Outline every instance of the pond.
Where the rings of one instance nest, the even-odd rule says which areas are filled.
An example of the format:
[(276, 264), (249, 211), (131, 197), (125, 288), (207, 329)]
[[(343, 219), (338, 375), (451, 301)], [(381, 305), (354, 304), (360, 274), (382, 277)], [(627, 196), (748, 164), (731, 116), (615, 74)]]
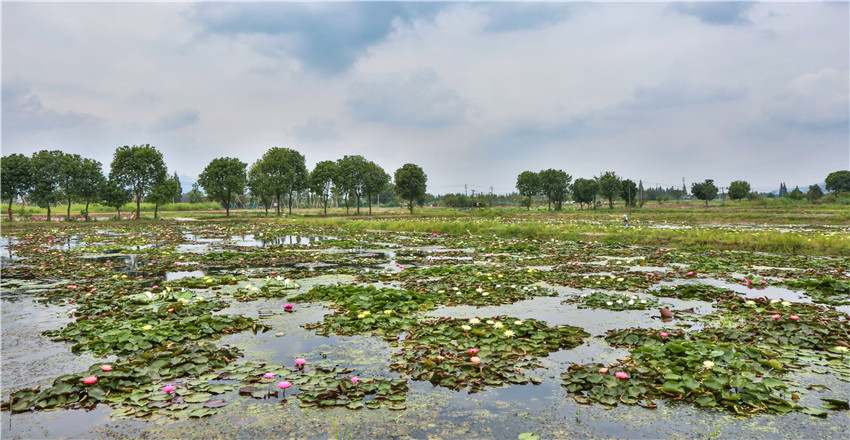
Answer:
[[(287, 224), (196, 222), (135, 227), (116, 225), (75, 228), (60, 246), (52, 242), (65, 225), (0, 240), (2, 327), (2, 430), (4, 438), (178, 437), (371, 438), (516, 438), (526, 432), (549, 438), (777, 438), (846, 437), (850, 370), (847, 342), (850, 280), (837, 259), (684, 249), (608, 246), (595, 242), (545, 241), (466, 236), (462, 249), (451, 236), (314, 228)], [(121, 253), (103, 254), (103, 243)]]

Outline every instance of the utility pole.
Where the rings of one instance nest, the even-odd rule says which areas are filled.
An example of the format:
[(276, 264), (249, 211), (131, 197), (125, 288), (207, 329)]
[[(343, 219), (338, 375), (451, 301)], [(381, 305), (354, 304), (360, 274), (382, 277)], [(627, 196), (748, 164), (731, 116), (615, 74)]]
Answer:
[(468, 184), (464, 184), (464, 195), (467, 196), (468, 196), (467, 185)]

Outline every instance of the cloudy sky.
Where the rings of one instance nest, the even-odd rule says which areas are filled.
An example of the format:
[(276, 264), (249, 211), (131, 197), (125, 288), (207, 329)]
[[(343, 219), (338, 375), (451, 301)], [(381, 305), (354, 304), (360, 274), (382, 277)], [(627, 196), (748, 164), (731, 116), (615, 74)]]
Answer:
[(850, 168), (850, 132), (848, 3), (432, 3), (2, 3), (2, 155), (57, 149), (102, 161), (107, 172), (116, 146), (151, 143), (163, 153), (170, 171), (193, 180), (213, 158), (225, 156), (252, 163), (271, 147), (290, 147), (305, 155), (309, 169), (317, 162), (357, 153), (381, 165), (390, 174), (408, 161), (422, 166), (429, 178), (429, 192), (439, 194), (469, 190), (511, 193), (519, 172), (555, 168), (585, 179), (609, 170), (647, 185), (679, 186), (710, 178), (721, 186), (742, 178), (761, 191), (820, 182), (832, 171)]

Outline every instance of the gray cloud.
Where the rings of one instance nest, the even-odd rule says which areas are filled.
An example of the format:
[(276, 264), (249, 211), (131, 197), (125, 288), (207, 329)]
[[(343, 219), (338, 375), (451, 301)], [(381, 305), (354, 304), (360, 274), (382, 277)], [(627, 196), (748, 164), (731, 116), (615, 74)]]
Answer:
[(48, 130), (73, 128), (85, 125), (97, 124), (101, 122), (100, 118), (86, 113), (70, 111), (63, 112), (48, 108), (43, 105), (39, 96), (33, 93), (31, 84), (25, 81), (15, 79), (4, 81), (2, 87), (2, 118), (4, 127), (16, 130)]
[(771, 99), (764, 104), (763, 110), (768, 117), (781, 124), (790, 124), (804, 128), (815, 129), (834, 127), (845, 129), (850, 119), (850, 72), (831, 68), (826, 68), (814, 73), (807, 74), (791, 80), (784, 88)]
[(152, 128), (157, 131), (173, 131), (196, 123), (199, 119), (199, 111), (194, 109), (183, 109), (163, 116), (154, 123)]
[(746, 94), (743, 89), (711, 84), (691, 84), (675, 80), (671, 80), (647, 87), (635, 87), (632, 100), (624, 104), (627, 108), (649, 110), (676, 107), (681, 107), (712, 104), (718, 102), (735, 100), (743, 98)]
[(470, 106), (456, 91), (442, 84), (436, 72), (431, 69), (423, 68), (404, 75), (395, 75), (376, 81), (358, 83), (353, 87), (352, 96), (347, 103), (350, 115), (354, 120), (401, 126), (413, 126), (436, 127), (453, 125), (463, 123)]
[(290, 51), (310, 68), (322, 73), (333, 74), (345, 71), (372, 45), (381, 41), (392, 32), (394, 19), (411, 20), (421, 17), (433, 17), (443, 5), (432, 3), (400, 3), (366, 2), (362, 3), (198, 3), (187, 16), (209, 33), (229, 35), (248, 34), (263, 34), (282, 37), (277, 50)]
[(333, 120), (321, 119), (313, 119), (303, 124), (293, 127), (290, 133), (295, 139), (301, 142), (312, 143), (318, 143), (336, 140), (340, 138), (340, 134), (337, 129)]
[(721, 25), (733, 25), (750, 23), (747, 14), (755, 3), (753, 2), (722, 2), (709, 1), (705, 2), (675, 3), (670, 5), (670, 8), (682, 14), (697, 17), (702, 23)]
[(496, 32), (512, 31), (535, 28), (560, 22), (566, 19), (579, 6), (567, 3), (499, 3), (486, 5), (477, 5), (488, 15), (488, 23), (484, 30)]

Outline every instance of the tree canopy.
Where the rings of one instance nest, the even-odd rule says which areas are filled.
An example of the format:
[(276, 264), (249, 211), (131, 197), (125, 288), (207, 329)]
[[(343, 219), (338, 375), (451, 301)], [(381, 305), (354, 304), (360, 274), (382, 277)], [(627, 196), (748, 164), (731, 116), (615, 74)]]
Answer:
[(718, 188), (714, 184), (712, 179), (707, 179), (701, 183), (696, 183), (692, 184), (691, 192), (697, 199), (705, 201), (706, 208), (708, 205), (708, 201), (712, 200), (716, 197), (718, 192)]
[(15, 198), (25, 195), (31, 188), (34, 183), (34, 178), (32, 166), (30, 157), (20, 154), (12, 154), (1, 158), (0, 163), (0, 191), (3, 200), (8, 200), (8, 210), (9, 220), (12, 221), (12, 204)]
[(309, 176), (309, 187), (312, 192), (317, 195), (322, 202), (324, 210), (324, 214), (327, 215), (327, 207), (332, 188), (334, 187), (334, 180), (338, 178), (339, 168), (336, 162), (327, 160), (318, 162)]
[(831, 172), (825, 179), (826, 187), (825, 185), (826, 190), (834, 193), (845, 192), (850, 192), (850, 171), (846, 170)]
[(288, 194), (288, 203), (290, 216), (292, 211), (293, 193), (305, 189), (307, 182), (307, 173), (304, 156), (290, 148), (276, 148), (269, 149), (260, 161), (259, 171), (265, 175), (268, 187), (274, 195), (276, 204), (276, 215), (280, 216), (280, 194)]
[(589, 206), (594, 202), (599, 190), (599, 182), (593, 179), (578, 178), (573, 185), (573, 199), (580, 204), (580, 209), (585, 203)]
[(413, 206), (416, 200), (423, 198), (425, 196), (427, 185), (427, 176), (420, 166), (411, 163), (407, 163), (395, 171), (394, 176), (396, 191), (401, 198), (407, 202), (410, 212), (413, 213)]
[(740, 200), (746, 197), (749, 193), (751, 188), (749, 182), (737, 180), (730, 183), (729, 190), (729, 197), (734, 200)]
[(530, 171), (524, 171), (518, 175), (517, 180), (516, 187), (519, 192), (520, 197), (526, 198), (526, 200), (521, 202), (530, 210), (531, 202), (533, 196), (539, 194), (541, 190), (540, 174)]
[(139, 146), (125, 146), (117, 148), (114, 155), (109, 176), (110, 180), (129, 187), (134, 195), (137, 207), (135, 218), (139, 219), (140, 213), (140, 204), (142, 199), (153, 187), (157, 183), (166, 179), (167, 171), (162, 154), (154, 147), (147, 144)]
[(247, 184), (247, 177), (246, 172), (247, 164), (237, 159), (225, 157), (213, 159), (205, 168), (199, 176), (198, 181), (199, 184), (211, 199), (222, 204), (225, 208), (227, 217), (229, 217), (230, 204), (233, 200), (234, 196), (243, 194)]
[(613, 209), (613, 199), (619, 195), (622, 187), (619, 177), (613, 172), (606, 172), (598, 178), (599, 186), (599, 194), (608, 200), (609, 204), (609, 209)]

